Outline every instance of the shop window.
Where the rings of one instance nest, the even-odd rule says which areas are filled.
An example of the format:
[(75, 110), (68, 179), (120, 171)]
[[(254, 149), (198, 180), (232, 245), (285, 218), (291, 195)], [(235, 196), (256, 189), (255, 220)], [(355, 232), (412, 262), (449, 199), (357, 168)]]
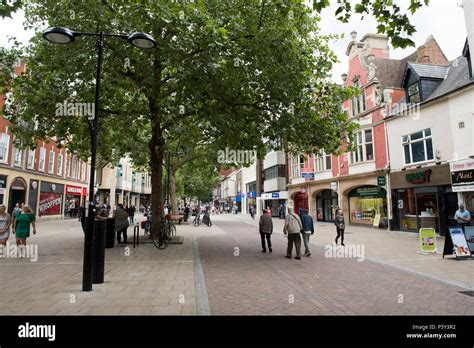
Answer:
[(424, 188), (425, 192), (421, 192), (414, 188), (408, 188), (406, 189), (398, 189), (398, 195), (399, 199), (397, 203), (399, 212), (400, 226), (401, 229), (407, 231), (418, 231), (419, 228), (433, 228), (438, 231), (438, 201), (436, 192), (426, 192), (430, 190)]
[(28, 155), (27, 168), (30, 169), (34, 169), (35, 159), (35, 149), (29, 149), (28, 151)]
[(380, 226), (386, 226), (387, 222), (387, 207), (386, 192), (383, 188), (375, 186), (365, 186), (352, 190), (349, 194), (349, 207), (350, 213), (349, 215), (351, 223), (358, 223), (362, 224), (373, 225), (374, 220), (379, 213), (380, 215)]
[(410, 134), (402, 137), (402, 143), (404, 150), (404, 157), (406, 165), (423, 162), (429, 161), (434, 159), (434, 155), (432, 139), (431, 129), (425, 129), (425, 130)]
[(372, 129), (368, 129), (357, 132), (355, 135), (355, 150), (351, 151), (351, 163), (357, 163), (374, 160), (373, 137), (373, 133)]
[(44, 171), (45, 169), (46, 151), (46, 149), (44, 148), (40, 148), (40, 152), (39, 167), (39, 171)]
[(1, 134), (0, 135), (0, 162), (3, 163), (7, 163), (8, 159), (8, 155), (10, 138), (10, 137), (8, 134), (4, 133)]

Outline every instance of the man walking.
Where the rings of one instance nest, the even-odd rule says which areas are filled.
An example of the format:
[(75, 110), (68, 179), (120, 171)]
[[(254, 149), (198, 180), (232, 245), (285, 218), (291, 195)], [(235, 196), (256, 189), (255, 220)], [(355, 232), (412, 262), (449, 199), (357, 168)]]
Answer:
[(314, 227), (313, 218), (309, 215), (308, 210), (304, 210), (303, 213), (301, 220), (303, 228), (302, 235), (305, 248), (305, 256), (310, 257), (311, 257), (311, 253), (310, 251), (309, 244), (310, 236), (314, 234)]
[(464, 203), (460, 203), (459, 207), (459, 211), (458, 209), (455, 214), (455, 218), (458, 224), (458, 227), (461, 227), (463, 230), (464, 232), (464, 226), (468, 226), (471, 220), (470, 212), (466, 210), (465, 211), (465, 207)]
[(265, 239), (266, 239), (268, 247), (270, 253), (272, 253), (271, 235), (273, 231), (273, 223), (271, 217), (264, 213), (263, 213), (260, 218), (259, 223), (259, 230), (261, 238), (262, 250), (262, 252), (266, 252), (266, 248)]
[(285, 223), (283, 233), (288, 236), (288, 242), (287, 253), (286, 258), (291, 258), (292, 256), (293, 243), (295, 244), (296, 254), (295, 259), (299, 260), (301, 259), (300, 255), (301, 247), (301, 239), (300, 234), (302, 230), (302, 224), (300, 218), (294, 212), (293, 208), (288, 208), (288, 214), (285, 219)]

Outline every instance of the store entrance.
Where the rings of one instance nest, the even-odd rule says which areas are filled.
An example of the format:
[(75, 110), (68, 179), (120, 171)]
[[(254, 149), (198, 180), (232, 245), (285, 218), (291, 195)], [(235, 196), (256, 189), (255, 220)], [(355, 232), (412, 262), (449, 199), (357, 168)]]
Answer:
[(12, 189), (10, 190), (9, 211), (11, 213), (12, 213), (15, 206), (18, 202), (21, 206), (21, 203), (25, 203), (26, 195), (26, 190)]
[(335, 191), (327, 189), (328, 190), (324, 190), (317, 194), (316, 198), (317, 206), (317, 220), (325, 222), (333, 222), (334, 220), (335, 212), (338, 205), (338, 195)]

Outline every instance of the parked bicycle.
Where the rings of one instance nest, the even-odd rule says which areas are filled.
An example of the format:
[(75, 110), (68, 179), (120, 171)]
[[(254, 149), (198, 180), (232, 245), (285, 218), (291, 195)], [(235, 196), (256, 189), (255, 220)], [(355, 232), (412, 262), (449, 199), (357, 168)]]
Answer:
[(206, 211), (206, 213), (204, 215), (202, 220), (203, 224), (207, 225), (209, 227), (213, 226), (212, 225), (211, 219), (208, 211)]

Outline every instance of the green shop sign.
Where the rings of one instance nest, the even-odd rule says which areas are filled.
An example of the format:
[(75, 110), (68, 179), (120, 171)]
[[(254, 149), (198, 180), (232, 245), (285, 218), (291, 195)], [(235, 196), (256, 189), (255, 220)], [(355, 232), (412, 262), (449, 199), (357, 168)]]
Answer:
[(378, 176), (377, 179), (377, 185), (380, 186), (385, 186), (386, 184), (386, 177), (384, 176)]
[(370, 197), (383, 198), (386, 196), (386, 192), (383, 188), (375, 186), (366, 186), (364, 187), (360, 187), (351, 191), (349, 194), (350, 197)]
[(422, 172), (419, 172), (408, 174), (405, 177), (408, 182), (414, 184), (420, 184), (429, 183), (432, 171), (431, 169), (428, 169)]

